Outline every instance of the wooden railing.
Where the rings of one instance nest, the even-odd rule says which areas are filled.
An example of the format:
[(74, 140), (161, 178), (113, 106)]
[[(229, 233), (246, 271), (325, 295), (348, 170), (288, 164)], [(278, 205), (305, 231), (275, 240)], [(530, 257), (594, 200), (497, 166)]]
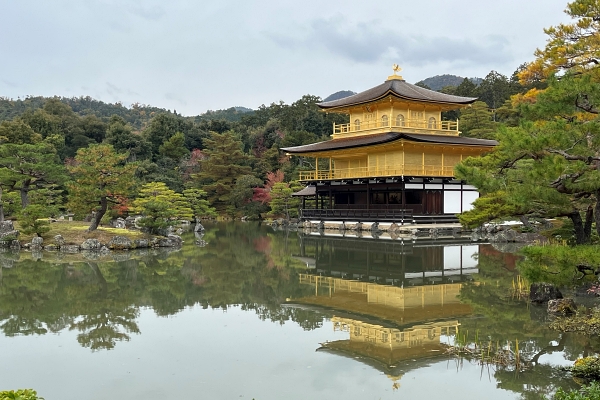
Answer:
[(428, 165), (405, 165), (403, 166), (360, 167), (354, 168), (336, 168), (330, 171), (299, 171), (299, 177), (300, 181), (324, 180), (345, 179), (356, 179), (374, 177), (388, 177), (411, 176), (446, 177), (454, 177), (454, 166)]
[(343, 220), (370, 221), (374, 220), (383, 221), (398, 222), (402, 224), (407, 223), (413, 223), (413, 214), (412, 210), (391, 208), (379, 209), (363, 209), (357, 208), (339, 209), (301, 209), (301, 219), (313, 219), (324, 220), (322, 219), (334, 220), (338, 219)]
[(408, 119), (398, 125), (397, 121), (362, 121), (359, 123), (333, 124), (333, 131), (334, 135), (351, 133), (356, 132), (362, 132), (382, 130), (413, 130), (434, 131), (438, 134), (458, 135), (458, 121), (432, 121), (412, 119)]

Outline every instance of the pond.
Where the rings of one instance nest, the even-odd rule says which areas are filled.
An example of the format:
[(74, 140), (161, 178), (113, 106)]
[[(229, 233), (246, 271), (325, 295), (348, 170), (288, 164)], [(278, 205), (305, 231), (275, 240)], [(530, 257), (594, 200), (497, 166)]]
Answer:
[[(514, 292), (516, 256), (487, 245), (437, 240), (409, 242), (394, 240), (331, 237), (273, 230), (268, 226), (249, 223), (218, 223), (209, 225), (200, 243), (189, 233), (182, 249), (168, 252), (145, 251), (113, 254), (103, 258), (47, 253), (35, 261), (30, 253), (0, 253), (0, 390), (33, 388), (47, 400), (96, 399), (309, 399), (393, 399), (437, 396), (449, 399), (534, 399), (554, 392), (558, 387), (573, 388), (578, 385), (560, 369), (580, 356), (594, 354), (600, 345), (597, 340), (547, 330), (545, 309), (529, 305)], [(517, 341), (525, 367), (494, 365), (456, 356), (448, 352), (457, 341), (494, 343), (513, 348)]]

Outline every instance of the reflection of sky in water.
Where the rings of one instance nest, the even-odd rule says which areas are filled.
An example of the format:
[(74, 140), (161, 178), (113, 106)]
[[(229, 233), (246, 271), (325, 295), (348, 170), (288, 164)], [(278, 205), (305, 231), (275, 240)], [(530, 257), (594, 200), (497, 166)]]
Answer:
[(226, 312), (195, 307), (170, 317), (158, 317), (149, 309), (142, 310), (138, 319), (141, 335), (133, 335), (130, 342), (120, 344), (110, 351), (91, 352), (77, 343), (76, 332), (64, 331), (56, 335), (17, 337), (0, 337), (0, 385), (1, 389), (33, 387), (47, 399), (75, 400), (84, 398), (95, 400), (114, 398), (152, 400), (178, 398), (234, 399), (239, 398), (262, 400), (271, 399), (393, 399), (432, 396), (461, 399), (480, 398), (493, 399), (516, 398), (515, 393), (496, 389), (496, 382), (492, 376), (482, 375), (479, 367), (464, 363), (458, 371), (454, 360), (437, 362), (428, 367), (407, 372), (400, 380), (400, 389), (393, 391), (392, 382), (385, 374), (363, 363), (341, 356), (315, 351), (321, 342), (348, 339), (348, 332), (333, 332), (331, 321), (312, 331), (305, 331), (295, 323), (289, 322), (282, 326), (277, 323), (261, 321), (254, 312), (231, 308)]

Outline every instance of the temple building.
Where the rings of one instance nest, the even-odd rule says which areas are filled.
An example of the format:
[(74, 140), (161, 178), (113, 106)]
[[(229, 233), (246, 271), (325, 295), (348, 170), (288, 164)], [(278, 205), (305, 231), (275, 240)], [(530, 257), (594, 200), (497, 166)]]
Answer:
[(350, 115), (350, 122), (346, 124), (334, 124), (332, 140), (282, 149), (289, 155), (307, 157), (313, 160), (314, 169), (300, 172), (299, 180), (308, 186), (296, 194), (303, 197), (302, 219), (335, 219), (339, 220), (413, 222), (456, 222), (456, 214), (469, 210), (473, 202), (479, 195), (476, 188), (454, 178), (454, 166), (467, 157), (478, 156), (491, 150), (498, 142), (489, 140), (461, 137), (458, 122), (442, 120), (442, 112), (464, 108), (475, 102), (476, 98), (460, 97), (432, 91), (406, 82), (397, 72), (399, 68), (394, 65), (394, 72), (383, 84), (348, 97), (318, 104), (324, 112)]

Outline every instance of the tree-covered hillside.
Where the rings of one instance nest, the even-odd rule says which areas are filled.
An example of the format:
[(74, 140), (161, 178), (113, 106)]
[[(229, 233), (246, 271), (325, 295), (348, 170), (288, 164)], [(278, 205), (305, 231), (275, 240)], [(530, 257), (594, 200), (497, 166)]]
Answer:
[[(11, 99), (0, 96), (0, 121), (10, 120), (23, 114), (28, 111), (33, 111), (43, 108), (46, 102), (52, 99), (57, 100), (69, 106), (76, 115), (83, 116), (92, 115), (106, 121), (113, 116), (118, 116), (124, 119), (134, 130), (139, 131), (144, 129), (155, 115), (163, 113), (177, 115), (176, 109), (172, 111), (148, 105), (136, 103), (128, 107), (120, 103), (108, 103), (86, 96), (69, 98), (65, 97), (47, 97), (37, 96), (20, 99)], [(205, 120), (223, 120), (231, 122), (239, 121), (243, 115), (254, 111), (245, 107), (232, 107), (224, 110), (209, 110), (205, 113), (190, 118), (197, 122)]]
[[(460, 76), (448, 74), (443, 74), (430, 77), (416, 83), (416, 84), (420, 86), (426, 86), (432, 90), (439, 91), (445, 87), (455, 87), (460, 85), (465, 78)], [(476, 85), (479, 85), (483, 79), (479, 78), (470, 78), (468, 79)]]

